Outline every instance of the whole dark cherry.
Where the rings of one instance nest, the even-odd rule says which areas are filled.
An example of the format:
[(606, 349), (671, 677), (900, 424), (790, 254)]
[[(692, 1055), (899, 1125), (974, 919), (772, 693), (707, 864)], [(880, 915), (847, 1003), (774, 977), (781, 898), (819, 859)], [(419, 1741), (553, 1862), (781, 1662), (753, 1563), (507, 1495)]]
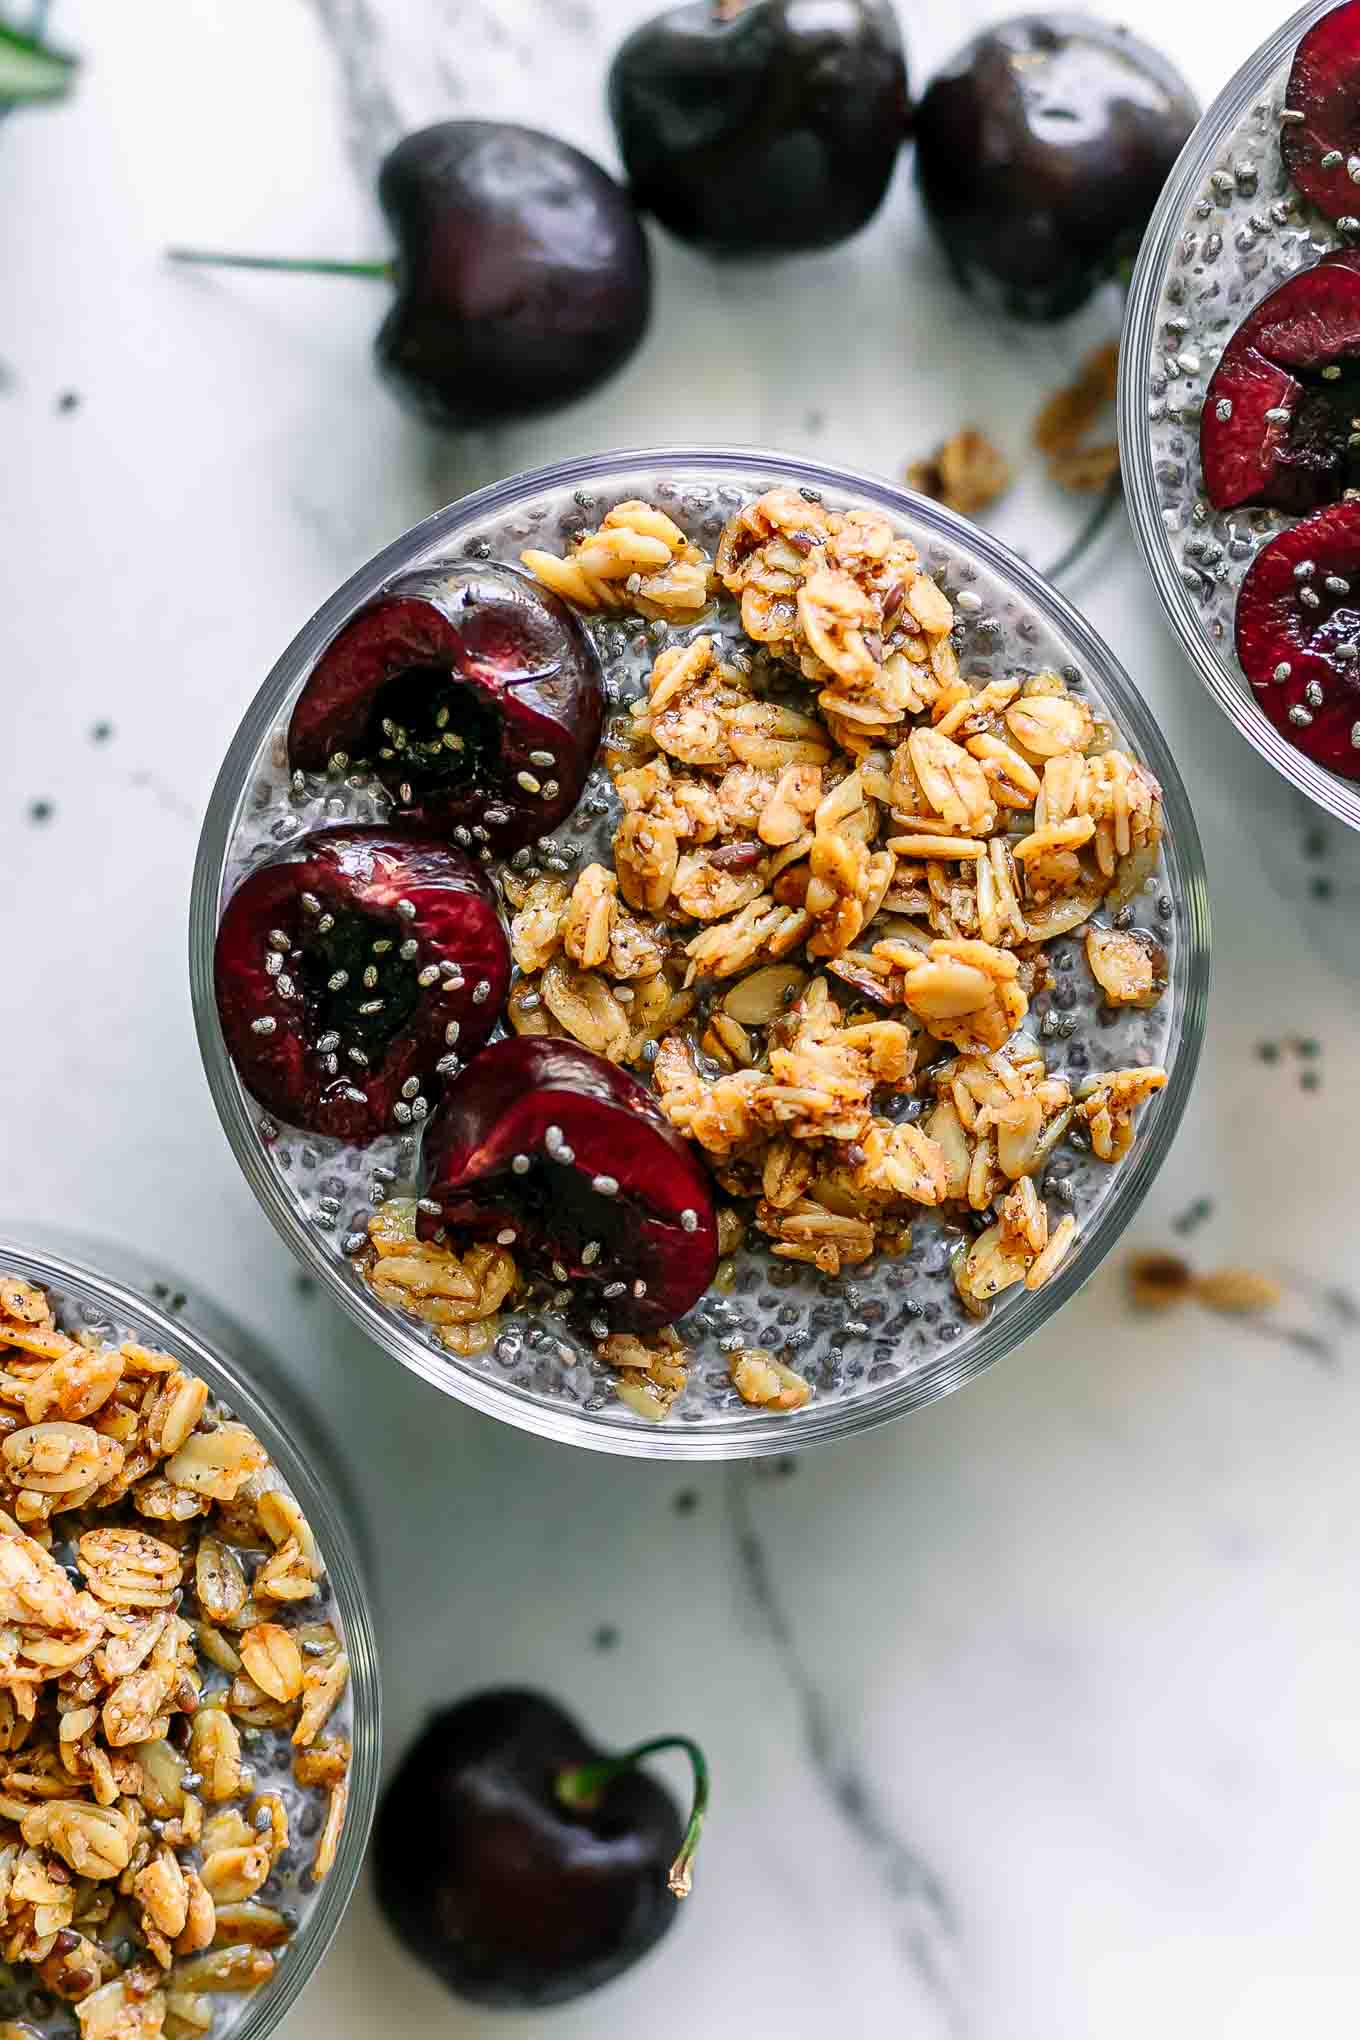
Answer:
[(504, 123), (467, 120), (442, 123), (405, 138), (385, 159), (379, 177), (379, 198), (397, 246), (397, 296), (375, 343), (380, 367), (398, 395), (438, 425), (478, 425), (543, 412), (595, 389), (620, 367), (641, 343), (651, 312), (651, 273), (646, 242), (631, 197), (589, 156), (547, 134)]
[(1360, 253), (1348, 251), (1323, 259), (1270, 292), (1238, 325), (1210, 379), (1201, 414), (1200, 451), (1206, 493), (1217, 509), (1269, 504), (1298, 514), (1337, 499), (1360, 482), (1360, 438), (1355, 421), (1360, 408)]
[(398, 579), (345, 626), (321, 654), (294, 708), (288, 731), (289, 767), (309, 772), (344, 769), (362, 762), (375, 771), (403, 815), (449, 834), (465, 847), (508, 854), (552, 830), (576, 808), (600, 739), (605, 697), (600, 662), (582, 625), (564, 603), (509, 566), (465, 562), (415, 571)]
[(225, 1043), (245, 1087), (269, 1112), (297, 1127), (353, 1142), (420, 1124), (462, 1060), (483, 1047), (503, 1008), (510, 975), (509, 947), (495, 892), (478, 866), (456, 849), (412, 830), (339, 827), (312, 833), (248, 874), (231, 897), (219, 925), (215, 954), (215, 998)]
[(926, 212), (949, 264), (962, 285), (1015, 317), (1054, 320), (1076, 309), (1135, 252), (1168, 172), (1197, 119), (1198, 107), (1183, 78), (1161, 54), (1126, 30), (1078, 13), (1057, 12), (1021, 16), (988, 29), (967, 45), (932, 81), (916, 111), (916, 168)]
[[(495, 2006), (542, 2007), (584, 1995), (633, 1965), (661, 1939), (676, 1919), (675, 1899), (686, 1895), (709, 1794), (703, 1753), (687, 1737), (657, 1737), (619, 1756), (604, 1756), (555, 1702), (535, 1693), (511, 1689), (477, 1693), (434, 1716), (406, 1755), (383, 1796), (374, 1833), (373, 1857), (379, 1905), (401, 1942), (460, 1997)], [(637, 1766), (644, 1757), (673, 1748), (685, 1750), (694, 1769), (695, 1790), (687, 1827), (666, 1788)]]
[(423, 1210), (418, 1222), (422, 1237), (433, 1238), (445, 1227), (454, 1238), (501, 1239), (527, 1268), (571, 1289), (582, 1310), (618, 1328), (653, 1330), (682, 1316), (706, 1291), (717, 1269), (717, 1225), (708, 1173), (690, 1145), (667, 1122), (649, 1091), (627, 1072), (566, 1039), (526, 1036), (493, 1044), (450, 1086), (422, 1147), (422, 1199), (439, 1207), (438, 1217)]
[(833, 246), (857, 232), (873, 216), (884, 196), (910, 119), (906, 69), (895, 15), (887, 0), (695, 0), (644, 23), (623, 43), (610, 70), (609, 103), (619, 147), (636, 201), (678, 237), (718, 255), (778, 255)]
[(438, 426), (478, 427), (529, 417), (582, 397), (612, 376), (638, 348), (650, 320), (652, 284), (648, 247), (632, 199), (597, 163), (565, 142), (527, 127), (484, 120), (452, 120), (407, 136), (385, 157), (377, 193), (398, 251), (392, 261), (354, 261), (232, 254), (172, 248), (171, 259), (203, 264), (370, 277), (392, 282), (397, 294), (374, 343), (380, 372), (405, 405)]

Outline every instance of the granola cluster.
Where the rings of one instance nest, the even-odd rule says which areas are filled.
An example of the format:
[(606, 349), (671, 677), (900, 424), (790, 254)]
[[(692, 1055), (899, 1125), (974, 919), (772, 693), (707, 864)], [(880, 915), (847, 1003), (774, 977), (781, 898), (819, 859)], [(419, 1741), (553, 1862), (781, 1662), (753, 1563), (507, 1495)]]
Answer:
[(195, 2040), (213, 2027), (213, 1993), (249, 1991), (268, 1981), (293, 1922), (263, 1895), (290, 1843), (288, 1811), (281, 1793), (260, 1787), (249, 1765), (249, 1745), (266, 1729), (291, 1737), (295, 1783), (327, 1797), (310, 1873), (319, 1882), (332, 1867), (346, 1808), (349, 1742), (323, 1731), (349, 1680), (342, 1640), (329, 1622), (306, 1619), (324, 1571), (307, 1522), (251, 1431), (215, 1412), (206, 1385), (163, 1352), (59, 1328), (47, 1294), (15, 1276), (0, 1276), (0, 1950), (6, 1963), (31, 1965), (44, 1990), (73, 2004), (83, 2040)]
[[(1108, 1004), (1152, 1005), (1166, 987), (1164, 954), (1147, 934), (1120, 926), (1121, 910), (1156, 865), (1162, 825), (1159, 787), (1058, 673), (972, 683), (958, 669), (952, 605), (886, 519), (869, 510), (840, 513), (781, 489), (743, 508), (725, 526), (714, 567), (762, 661), (704, 631), (656, 658), (647, 696), (609, 735), (608, 762), (622, 809), (611, 869), (592, 864), (576, 880), (508, 878), (518, 980), (509, 1013), (520, 1031), (565, 1031), (601, 1054), (650, 1070), (664, 1112), (709, 1155), (722, 1188), (752, 1205), (774, 1253), (832, 1273), (908, 1244), (912, 1210), (957, 1204), (998, 1217), (959, 1266), (960, 1296), (972, 1308), (1012, 1282), (1046, 1280), (1073, 1243), (1071, 1219), (1050, 1228), (1032, 1180), (1074, 1126), (1107, 1162), (1128, 1150), (1136, 1105), (1166, 1082), (1159, 1068), (1093, 1075), (1076, 1099), (1021, 1027), (1046, 976), (1045, 944), (1084, 926), (1087, 962)], [(893, 1107), (911, 1098), (928, 1108), (915, 1118)]]
[(440, 1244), (422, 1242), (417, 1235), (418, 1206), (415, 1199), (391, 1198), (378, 1207), (368, 1225), (368, 1247), (355, 1261), (376, 1298), (430, 1324), (447, 1350), (461, 1357), (474, 1357), (489, 1349), (499, 1328), (497, 1312), (517, 1282), (516, 1262), (503, 1246), (472, 1244), (462, 1253)]
[[(975, 1237), (954, 1275), (964, 1308), (979, 1312), (1010, 1284), (1041, 1285), (1072, 1249), (1073, 1215), (1051, 1216), (1035, 1185), (1059, 1141), (1075, 1135), (1107, 1163), (1128, 1151), (1138, 1105), (1167, 1082), (1160, 1068), (1096, 1072), (1073, 1091), (1025, 1027), (1032, 999), (1049, 981), (1048, 943), (1082, 929), (1088, 967), (1107, 1005), (1151, 1006), (1166, 989), (1165, 953), (1123, 911), (1156, 866), (1162, 830), (1160, 788), (1064, 676), (1047, 670), (972, 681), (960, 670), (953, 605), (888, 519), (868, 508), (837, 512), (801, 492), (774, 489), (729, 518), (711, 562), (661, 510), (624, 502), (560, 558), (535, 550), (522, 559), (545, 585), (586, 611), (624, 608), (696, 627), (656, 657), (645, 696), (609, 727), (604, 755), (620, 806), (611, 859), (568, 876), (512, 869), (503, 875), (517, 974), (507, 1018), (519, 1033), (563, 1035), (650, 1078), (668, 1120), (707, 1154), (733, 1243), (753, 1223), (776, 1255), (831, 1274), (910, 1247), (912, 1217), (929, 1208), (968, 1218)], [(371, 1226), (365, 1272), (375, 1291), (425, 1316), (460, 1353), (482, 1349), (516, 1277), (511, 1255), (415, 1244), (415, 1211), (386, 1206)], [(673, 1344), (611, 1338), (600, 1346), (632, 1403), (662, 1416), (684, 1386), (684, 1358)], [(746, 1401), (787, 1409), (811, 1391), (774, 1356), (751, 1349), (731, 1374)], [(717, 601), (736, 603), (742, 634), (724, 635)]]

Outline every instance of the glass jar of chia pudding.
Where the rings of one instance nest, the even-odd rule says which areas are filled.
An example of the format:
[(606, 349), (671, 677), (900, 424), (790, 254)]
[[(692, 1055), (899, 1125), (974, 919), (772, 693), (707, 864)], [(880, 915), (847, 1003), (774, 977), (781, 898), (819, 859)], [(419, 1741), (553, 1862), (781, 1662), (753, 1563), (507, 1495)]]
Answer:
[[(606, 454), (511, 478), (429, 517), (368, 563), (307, 623), (258, 691), (224, 760), (201, 838), (191, 905), (190, 972), (204, 1068), (233, 1151), (280, 1236), (386, 1353), (445, 1392), (531, 1431), (607, 1451), (665, 1458), (747, 1457), (864, 1429), (943, 1395), (1012, 1350), (1086, 1280), (1131, 1219), (1173, 1137), (1193, 1081), (1208, 996), (1208, 918), (1202, 854), (1185, 789), (1153, 717), (1116, 659), (1062, 596), (995, 540), (943, 507), (866, 476), (772, 453), (666, 448)], [(520, 655), (559, 692), (527, 736), (482, 680)], [(542, 1097), (544, 1123), (520, 1153), (508, 1123)], [(437, 915), (456, 894), (464, 954), (443, 947)], [(505, 1148), (500, 1165), (468, 1192), (465, 1157)], [(562, 673), (599, 687), (584, 711)]]
[[(1350, 324), (1309, 284), (1349, 267), (1360, 244), (1357, 158), (1328, 133), (1360, 66), (1360, 9), (1312, 0), (1274, 31), (1232, 77), (1199, 122), (1169, 178), (1139, 251), (1121, 343), (1119, 401), (1121, 460), (1131, 519), (1155, 589), (1191, 666), (1235, 727), (1283, 778), (1348, 827), (1360, 830), (1360, 615), (1350, 604), (1346, 568), (1357, 551), (1354, 464), (1356, 417)], [(1295, 617), (1263, 604), (1243, 632), (1244, 612), (1271, 573), (1268, 549), (1297, 530)], [(1238, 330), (1274, 292), (1296, 285), (1292, 303), (1277, 295), (1273, 332), (1247, 329), (1230, 358)], [(1295, 69), (1301, 43), (1318, 32), (1307, 88)], [(1343, 180), (1324, 213), (1308, 194), (1333, 174)], [(1325, 514), (1316, 547), (1305, 536), (1320, 507)], [(1207, 475), (1202, 452), (1206, 430), (1215, 442)], [(1305, 320), (1312, 339), (1297, 344)]]
[(111, 1247), (99, 1272), (61, 1247), (0, 1238), (0, 1350), (5, 1375), (0, 1443), (0, 1537), (11, 1608), (0, 1678), (0, 1798), (11, 1839), (0, 1881), (10, 1965), (0, 1995), (0, 2016), (42, 2034), (153, 2030), (173, 2040), (262, 2040), (277, 2029), (327, 1950), (358, 1879), (376, 1801), (380, 1760), (380, 1699), (375, 1637), (356, 1549), (355, 1525), (323, 1439), (220, 1309), (184, 1294), (150, 1262)]

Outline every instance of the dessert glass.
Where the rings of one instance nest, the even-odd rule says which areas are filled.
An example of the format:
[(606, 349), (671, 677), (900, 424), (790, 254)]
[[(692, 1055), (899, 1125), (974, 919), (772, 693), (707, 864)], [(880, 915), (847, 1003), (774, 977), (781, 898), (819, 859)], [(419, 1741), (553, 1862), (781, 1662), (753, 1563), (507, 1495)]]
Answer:
[[(312, 1886), (304, 1868), (288, 1898), (301, 1917), (270, 1982), (247, 1996), (214, 1996), (215, 2020), (210, 2040), (265, 2040), (277, 2030), (328, 1950), (358, 1881), (376, 1805), (381, 1757), (380, 1688), (375, 1634), (349, 1516), (321, 1435), (305, 1413), (295, 1415), (290, 1392), (278, 1393), (275, 1366), (266, 1359), (264, 1381), (254, 1363), (258, 1349), (245, 1345), (252, 1364), (243, 1368), (239, 1330), (217, 1307), (183, 1295), (155, 1264), (118, 1247), (80, 1243), (81, 1259), (72, 1258), (66, 1235), (41, 1234), (37, 1246), (0, 1236), (0, 1270), (47, 1290), (64, 1330), (97, 1327), (171, 1355), (207, 1383), (212, 1395), (248, 1427), (267, 1451), (310, 1524), (325, 1562), (330, 1595), (327, 1613), (342, 1633), (351, 1668), (343, 1726), (352, 1743), (349, 1801), (333, 1867), (320, 1886)], [(96, 1273), (83, 1257), (94, 1251), (119, 1274)], [(258, 1769), (259, 1784), (268, 1789), (276, 1781)], [(144, 1282), (159, 1300), (141, 1293)]]
[(1119, 421), (1122, 467), (1130, 516), (1147, 566), (1175, 634), (1212, 697), (1241, 733), (1282, 776), (1339, 821), (1360, 830), (1360, 786), (1315, 763), (1285, 739), (1256, 704), (1233, 652), (1233, 620), (1237, 591), (1256, 553), (1295, 518), (1272, 508), (1215, 511), (1202, 493), (1199, 453), (1199, 410), (1209, 378), (1240, 319), (1272, 289), (1326, 252), (1351, 243), (1294, 188), (1281, 163), (1279, 118), (1296, 47), (1306, 31), (1335, 5), (1335, 0), (1312, 0), (1275, 31), (1236, 73), (1203, 116), (1172, 171), (1143, 241), (1131, 286), (1120, 356)]
[[(205, 818), (193, 883), (189, 959), (197, 1029), (211, 1092), (234, 1152), (265, 1211), (300, 1260), (386, 1352), (442, 1391), (537, 1434), (627, 1455), (694, 1460), (755, 1456), (858, 1432), (946, 1394), (1001, 1357), (1037, 1328), (1089, 1277), (1136, 1210), (1170, 1144), (1190, 1090), (1203, 1032), (1208, 984), (1208, 908), (1202, 854), (1185, 790), (1158, 728), (1125, 672), (1067, 601), (994, 539), (940, 506), (863, 475), (757, 451), (665, 449), (604, 454), (525, 474), (483, 490), (425, 520), (368, 563), (311, 618), (261, 687), (228, 752)], [(858, 502), (881, 509), (916, 542), (926, 566), (957, 601), (967, 670), (1058, 667), (1073, 673), (1164, 787), (1163, 866), (1137, 910), (1169, 950), (1171, 986), (1158, 1009), (1097, 1025), (1093, 992), (1078, 1057), (1097, 1033), (1096, 1062), (1074, 1060), (1073, 1069), (1163, 1061), (1168, 1086), (1144, 1111), (1131, 1156), (1097, 1181), (1090, 1158), (1075, 1157), (1072, 1179), (1082, 1238), (1068, 1260), (1044, 1288), (1007, 1295), (984, 1322), (962, 1322), (948, 1263), (960, 1233), (926, 1216), (909, 1255), (833, 1281), (745, 1248), (729, 1294), (710, 1293), (684, 1327), (692, 1358), (689, 1386), (665, 1424), (650, 1424), (613, 1397), (608, 1371), (570, 1343), (557, 1320), (522, 1317), (485, 1357), (465, 1361), (440, 1349), (425, 1327), (377, 1302), (343, 1251), (370, 1211), (368, 1191), (373, 1159), (406, 1173), (397, 1135), (359, 1150), (276, 1126), (244, 1091), (224, 1048), (213, 992), (213, 946), (220, 911), (235, 882), (259, 859), (326, 821), (384, 819), (382, 790), (341, 781), (291, 788), (281, 739), (292, 707), (322, 647), (389, 580), (422, 564), (492, 556), (515, 561), (524, 546), (555, 547), (613, 503), (637, 496), (658, 504), (709, 550), (731, 509), (774, 485), (818, 490), (834, 508)], [(792, 1313), (801, 1334), (798, 1364), (817, 1383), (813, 1402), (784, 1420), (741, 1404), (727, 1376), (730, 1349), (787, 1340)], [(614, 618), (594, 627), (613, 700), (632, 699), (662, 639)], [(584, 807), (556, 834), (565, 849), (607, 856), (608, 822), (593, 820)]]

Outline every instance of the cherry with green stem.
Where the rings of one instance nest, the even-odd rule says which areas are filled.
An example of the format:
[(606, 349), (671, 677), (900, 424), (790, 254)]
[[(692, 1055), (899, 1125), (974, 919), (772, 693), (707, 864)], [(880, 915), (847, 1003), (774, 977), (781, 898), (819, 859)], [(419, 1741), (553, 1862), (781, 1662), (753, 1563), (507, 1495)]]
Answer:
[(388, 281), (397, 293), (374, 343), (380, 372), (401, 400), (428, 421), (443, 427), (484, 427), (532, 416), (578, 398), (606, 381), (636, 351), (652, 312), (650, 259), (638, 215), (628, 194), (588, 156), (553, 137), (505, 122), (448, 121), (405, 137), (383, 160), (377, 194), (398, 251), (390, 261), (292, 258), (175, 247), (169, 256), (180, 263)]
[(167, 259), (183, 264), (321, 275), (341, 275), (372, 280), (395, 281), (397, 265), (391, 261), (277, 257), (172, 247), (166, 251)]
[[(402, 1944), (459, 1996), (479, 2003), (527, 2008), (562, 2002), (590, 1992), (636, 1963), (674, 1925), (678, 1899), (686, 1895), (709, 1800), (708, 1766), (699, 1745), (682, 1734), (649, 1738), (619, 1755), (599, 1751), (557, 1703), (533, 1692), (505, 1688), (471, 1695), (434, 1717), (407, 1753), (384, 1795), (375, 1830), (373, 1857), (379, 1906)], [(685, 1822), (667, 1788), (641, 1767), (649, 1756), (683, 1750), (694, 1780)]]

